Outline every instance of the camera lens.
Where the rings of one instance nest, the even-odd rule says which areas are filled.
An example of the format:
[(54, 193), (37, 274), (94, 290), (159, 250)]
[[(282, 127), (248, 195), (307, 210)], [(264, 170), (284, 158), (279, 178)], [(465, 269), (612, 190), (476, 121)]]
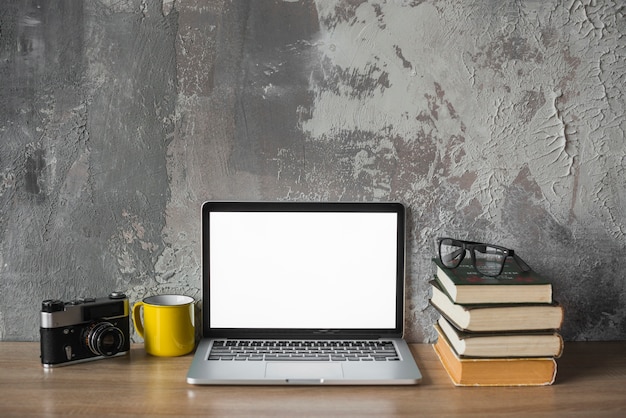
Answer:
[(95, 355), (112, 356), (118, 353), (122, 348), (124, 344), (124, 336), (121, 330), (108, 322), (93, 323), (89, 328), (84, 339), (86, 345)]

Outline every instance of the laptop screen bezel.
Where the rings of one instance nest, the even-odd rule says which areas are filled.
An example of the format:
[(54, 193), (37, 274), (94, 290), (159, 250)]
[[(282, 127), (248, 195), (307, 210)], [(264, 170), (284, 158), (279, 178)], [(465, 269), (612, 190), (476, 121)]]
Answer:
[[(308, 202), (208, 201), (203, 203), (201, 211), (202, 241), (201, 255), (202, 259), (202, 292), (203, 298), (202, 321), (202, 335), (206, 338), (332, 338), (338, 337), (359, 338), (398, 338), (403, 336), (404, 317), (405, 248), (405, 206), (398, 202)], [(210, 216), (212, 212), (355, 212), (394, 213), (397, 217), (396, 304), (395, 327), (382, 329), (278, 329), (256, 328), (211, 328), (209, 303), (210, 299)]]

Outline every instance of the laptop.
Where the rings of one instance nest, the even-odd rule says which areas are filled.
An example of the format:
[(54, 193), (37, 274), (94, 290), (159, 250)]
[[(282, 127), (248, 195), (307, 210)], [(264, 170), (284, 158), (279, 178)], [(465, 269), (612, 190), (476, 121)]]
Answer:
[(405, 240), (405, 208), (401, 203), (239, 202), (208, 202), (202, 204), (202, 336), (187, 375), (187, 383), (209, 385), (407, 385), (420, 383), (421, 373), (403, 337), (404, 310)]

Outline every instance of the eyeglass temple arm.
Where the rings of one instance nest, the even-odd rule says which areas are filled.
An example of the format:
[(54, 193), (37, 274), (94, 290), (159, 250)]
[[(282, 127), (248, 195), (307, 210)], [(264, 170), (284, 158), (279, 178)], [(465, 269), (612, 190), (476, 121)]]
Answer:
[(516, 262), (520, 267), (523, 271), (531, 271), (531, 269), (529, 265), (525, 262), (519, 256), (514, 253), (512, 254), (511, 254)]

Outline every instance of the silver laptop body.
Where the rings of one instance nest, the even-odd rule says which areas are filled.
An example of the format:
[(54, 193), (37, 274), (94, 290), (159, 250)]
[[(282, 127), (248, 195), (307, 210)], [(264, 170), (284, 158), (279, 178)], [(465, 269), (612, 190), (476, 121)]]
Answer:
[(306, 384), (352, 385), (415, 384), (421, 381), (421, 374), (402, 335), (404, 319), (405, 207), (399, 203), (233, 202), (205, 202), (202, 207), (202, 337), (187, 375), (187, 383), (210, 385), (269, 385)]

